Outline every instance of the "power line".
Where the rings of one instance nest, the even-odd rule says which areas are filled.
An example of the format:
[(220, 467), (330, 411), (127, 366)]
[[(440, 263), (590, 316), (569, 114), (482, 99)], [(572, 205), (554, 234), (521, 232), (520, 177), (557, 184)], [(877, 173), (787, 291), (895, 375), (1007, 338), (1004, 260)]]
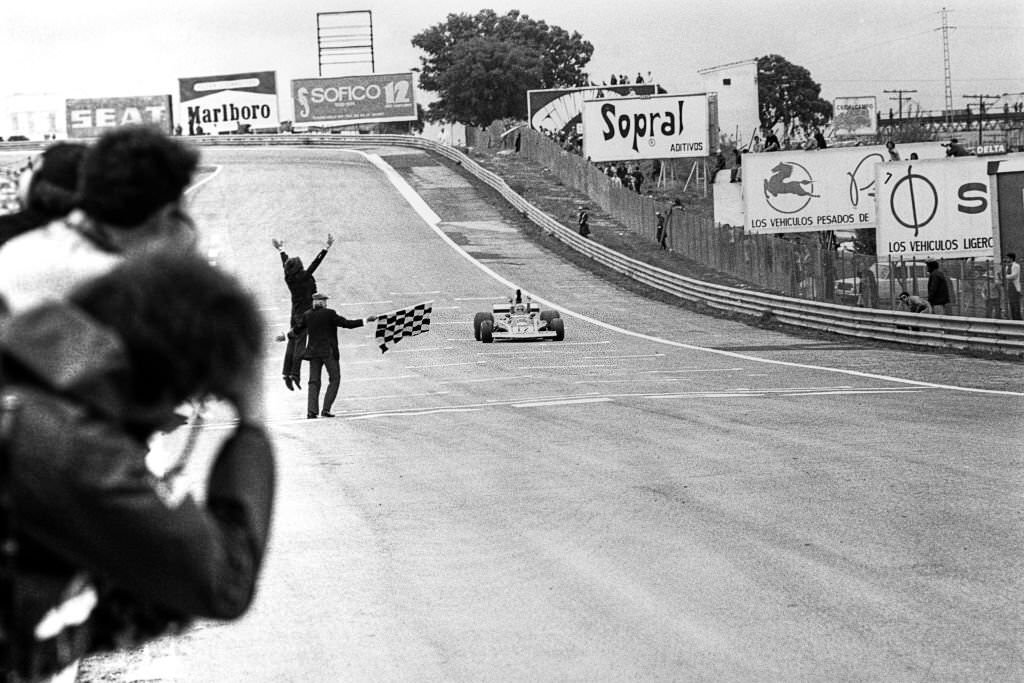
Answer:
[(942, 26), (938, 30), (942, 30), (943, 46), (944, 68), (945, 96), (946, 123), (951, 125), (953, 104), (952, 99), (951, 72), (950, 63), (949, 40), (948, 35), (950, 29), (956, 29), (948, 24), (948, 10), (944, 6), (941, 11), (942, 21)]
[(970, 95), (963, 95), (964, 98), (969, 99), (978, 99), (979, 109), (978, 132), (978, 145), (981, 146), (983, 138), (982, 132), (983, 124), (983, 118), (985, 111), (985, 100), (998, 100), (1002, 98), (1002, 95), (978, 94), (972, 94)]

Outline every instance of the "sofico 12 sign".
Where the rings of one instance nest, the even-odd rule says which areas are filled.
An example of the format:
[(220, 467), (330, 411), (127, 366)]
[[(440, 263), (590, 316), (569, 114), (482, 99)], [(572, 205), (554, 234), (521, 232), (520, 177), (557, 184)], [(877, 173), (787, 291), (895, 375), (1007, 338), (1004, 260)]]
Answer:
[(876, 242), (879, 258), (902, 257), (919, 259), (969, 257), (992, 258), (994, 251), (994, 233), (987, 160), (957, 158), (946, 160), (917, 160), (885, 163), (877, 166), (877, 193), (878, 223)]
[(296, 124), (335, 125), (351, 125), (361, 123), (415, 120), (417, 116), (412, 73), (374, 74), (357, 76), (292, 80), (292, 89)]
[(157, 126), (166, 133), (171, 133), (171, 95), (166, 95), (100, 98), (69, 99), (65, 102), (68, 138), (85, 138), (98, 137), (108, 129), (128, 124), (145, 124)]
[(583, 104), (583, 139), (584, 155), (592, 161), (622, 161), (661, 158), (703, 157), (708, 154), (709, 123), (707, 94), (645, 96), (626, 98), (585, 100)]

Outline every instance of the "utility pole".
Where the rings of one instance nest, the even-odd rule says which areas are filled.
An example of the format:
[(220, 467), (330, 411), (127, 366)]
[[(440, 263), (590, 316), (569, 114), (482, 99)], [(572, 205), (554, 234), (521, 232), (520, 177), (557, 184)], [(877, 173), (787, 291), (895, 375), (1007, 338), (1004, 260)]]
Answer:
[(982, 134), (983, 118), (985, 110), (985, 100), (997, 100), (1001, 98), (1001, 95), (975, 94), (963, 95), (964, 98), (971, 99), (977, 98), (979, 107), (978, 124), (978, 146), (982, 146)]
[(951, 82), (950, 55), (949, 48), (949, 30), (957, 27), (948, 25), (948, 11), (944, 6), (941, 11), (942, 21), (942, 26), (937, 30), (941, 30), (943, 39), (944, 71), (946, 123), (951, 128), (953, 115), (953, 104)]
[(902, 96), (906, 93), (917, 93), (917, 90), (912, 90), (896, 89), (894, 90), (883, 90), (884, 93), (896, 93), (898, 94), (897, 98), (888, 98), (891, 100), (898, 100), (899, 114), (899, 118), (901, 122), (901, 126), (902, 128), (903, 110), (903, 103), (904, 99), (908, 100), (911, 98), (905, 98)]

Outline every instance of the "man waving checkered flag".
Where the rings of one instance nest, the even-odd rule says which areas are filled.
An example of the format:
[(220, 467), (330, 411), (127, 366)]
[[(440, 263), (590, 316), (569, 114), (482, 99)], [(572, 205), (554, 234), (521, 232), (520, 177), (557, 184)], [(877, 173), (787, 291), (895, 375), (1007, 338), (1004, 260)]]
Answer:
[(403, 338), (417, 335), (428, 331), (429, 327), (433, 301), (428, 301), (388, 313), (378, 315), (375, 337), (382, 352), (386, 352), (389, 346), (395, 344)]

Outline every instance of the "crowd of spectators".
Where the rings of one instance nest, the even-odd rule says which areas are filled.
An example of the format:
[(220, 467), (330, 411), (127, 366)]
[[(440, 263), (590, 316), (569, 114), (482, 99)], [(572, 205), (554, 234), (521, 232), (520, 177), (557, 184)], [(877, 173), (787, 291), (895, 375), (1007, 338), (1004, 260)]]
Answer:
[(613, 73), (607, 81), (603, 81), (601, 85), (607, 86), (654, 83), (651, 71), (647, 71), (646, 80), (640, 71), (636, 75), (631, 81), (629, 76), (622, 74), (617, 75)]
[[(13, 233), (0, 251), (0, 681), (74, 680), (78, 660), (91, 652), (132, 647), (179, 630), (196, 618), (235, 619), (251, 606), (268, 539), (275, 488), (274, 452), (263, 421), (262, 365), (264, 326), (257, 303), (246, 287), (197, 254), (198, 229), (187, 211), (185, 193), (198, 169), (199, 150), (148, 126), (125, 126), (108, 131), (92, 144), (54, 143), (28, 165), (5, 175), (18, 181), (21, 205)], [(181, 479), (191, 448), (162, 472), (148, 458), (161, 437), (185, 424), (189, 410), (197, 421), (206, 402), (219, 402), (236, 417), (233, 431), (218, 447), (209, 470)], [(204, 482), (201, 500), (189, 494), (187, 479)]]

